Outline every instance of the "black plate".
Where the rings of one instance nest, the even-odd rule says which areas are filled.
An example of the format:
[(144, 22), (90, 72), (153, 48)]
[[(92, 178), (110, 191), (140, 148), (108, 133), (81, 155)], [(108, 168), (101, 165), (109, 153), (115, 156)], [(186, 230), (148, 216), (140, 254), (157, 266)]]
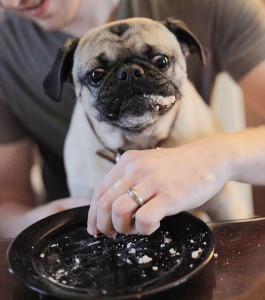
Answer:
[(21, 280), (28, 287), (42, 294), (69, 299), (126, 299), (156, 294), (183, 283), (201, 270), (211, 259), (214, 249), (214, 243), (212, 233), (206, 224), (188, 213), (181, 213), (164, 219), (159, 229), (148, 237), (137, 235), (129, 236), (119, 235), (114, 239), (101, 235), (97, 237), (89, 235), (86, 230), (86, 225), (88, 206), (65, 211), (46, 218), (34, 224), (26, 229), (13, 241), (8, 250), (9, 270)]

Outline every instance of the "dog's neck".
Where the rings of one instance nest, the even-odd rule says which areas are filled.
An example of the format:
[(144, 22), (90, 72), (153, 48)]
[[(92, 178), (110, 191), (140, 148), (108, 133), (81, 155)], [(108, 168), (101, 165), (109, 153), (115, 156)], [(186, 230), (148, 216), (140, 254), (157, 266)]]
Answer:
[(91, 127), (95, 135), (102, 145), (103, 149), (99, 152), (112, 156), (115, 156), (120, 154), (125, 151), (129, 150), (133, 150), (154, 149), (158, 147), (163, 147), (163, 143), (169, 136), (171, 130), (176, 118), (180, 103), (179, 100), (174, 105), (167, 113), (159, 118), (157, 122), (140, 133), (135, 133), (125, 132), (121, 129), (107, 123), (102, 122), (99, 124), (95, 125), (92, 120), (87, 117)]

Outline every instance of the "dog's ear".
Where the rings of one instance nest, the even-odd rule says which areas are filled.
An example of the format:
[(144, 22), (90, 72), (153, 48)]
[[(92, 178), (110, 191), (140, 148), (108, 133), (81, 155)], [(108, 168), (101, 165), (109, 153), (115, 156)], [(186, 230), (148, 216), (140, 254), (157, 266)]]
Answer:
[(64, 82), (71, 77), (71, 73), (73, 64), (74, 53), (77, 47), (79, 40), (78, 38), (74, 39), (70, 39), (66, 41), (65, 45), (58, 50), (57, 56), (49, 72), (43, 82), (43, 90), (45, 94), (55, 101), (58, 102), (61, 100), (62, 90)]
[(187, 56), (191, 53), (198, 53), (204, 65), (208, 62), (209, 58), (209, 54), (196, 37), (189, 29), (185, 23), (183, 21), (176, 19), (175, 19), (170, 18), (165, 21), (161, 23), (169, 29), (176, 37), (177, 39), (181, 44), (182, 50), (185, 56)]

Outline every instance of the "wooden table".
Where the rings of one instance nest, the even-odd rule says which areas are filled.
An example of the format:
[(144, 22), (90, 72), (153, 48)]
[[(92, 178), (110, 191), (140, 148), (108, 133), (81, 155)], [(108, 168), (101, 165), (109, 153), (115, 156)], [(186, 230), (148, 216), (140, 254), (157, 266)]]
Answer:
[[(200, 273), (190, 280), (183, 284), (165, 293), (155, 296), (149, 299), (183, 299), (187, 300), (191, 299), (202, 300), (208, 299), (233, 300), (265, 300), (265, 218), (254, 218), (246, 221), (214, 223), (208, 224), (213, 232), (215, 240), (215, 257), (211, 261)], [(6, 260), (6, 252), (8, 247), (12, 240), (0, 240), (0, 300), (10, 300), (53, 299), (53, 298), (41, 296), (21, 285), (8, 271)]]

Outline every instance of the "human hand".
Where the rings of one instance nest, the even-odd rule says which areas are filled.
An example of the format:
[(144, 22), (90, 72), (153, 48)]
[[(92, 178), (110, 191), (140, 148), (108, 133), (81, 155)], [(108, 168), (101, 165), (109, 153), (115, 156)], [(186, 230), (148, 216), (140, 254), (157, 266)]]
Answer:
[[(229, 161), (225, 151), (226, 143), (222, 144), (222, 138), (207, 138), (178, 148), (154, 150), (128, 151), (124, 153), (119, 161), (107, 175), (95, 190), (88, 215), (88, 233), (95, 234), (101, 232), (109, 236), (115, 236), (116, 232), (127, 234), (139, 233), (145, 235), (152, 234), (160, 225), (160, 221), (166, 216), (171, 215), (200, 206), (217, 193), (230, 178)], [(131, 188), (135, 189), (145, 203), (141, 207), (126, 191)]]
[(29, 224), (31, 224), (39, 220), (51, 215), (70, 209), (82, 206), (89, 205), (90, 201), (86, 198), (65, 198), (63, 199), (59, 199), (37, 207), (28, 211), (24, 216), (24, 220)]
[(50, 202), (47, 204), (39, 206), (35, 208), (30, 208), (24, 206), (20, 203), (11, 202), (7, 204), (2, 206), (2, 210), (6, 212), (2, 215), (1, 213), (1, 225), (0, 236), (3, 237), (13, 238), (19, 234), (22, 230), (34, 223), (44, 218), (59, 212), (69, 209), (82, 206), (89, 205), (89, 199), (83, 198), (66, 198)]

